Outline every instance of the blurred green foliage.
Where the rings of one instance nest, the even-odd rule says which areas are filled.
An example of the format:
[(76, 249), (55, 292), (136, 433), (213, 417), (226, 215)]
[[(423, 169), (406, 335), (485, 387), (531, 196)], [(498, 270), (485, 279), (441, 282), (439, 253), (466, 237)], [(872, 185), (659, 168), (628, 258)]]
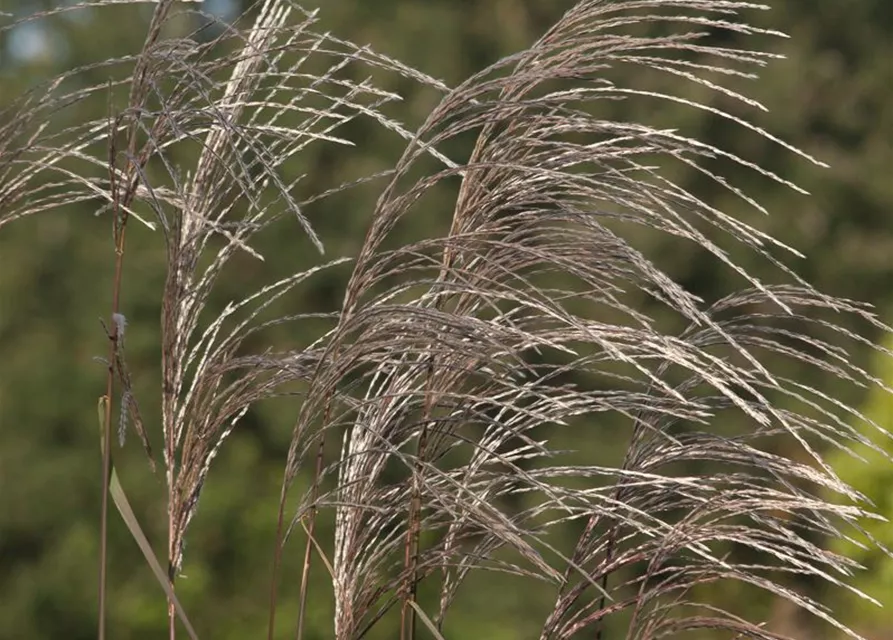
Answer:
[[(870, 539), (876, 540), (888, 550), (893, 550), (893, 528), (890, 523), (893, 519), (893, 471), (889, 462), (893, 452), (893, 441), (889, 437), (879, 438), (876, 427), (893, 434), (893, 396), (878, 387), (870, 393), (865, 405), (864, 414), (874, 425), (860, 423), (857, 427), (880, 446), (876, 450), (864, 445), (854, 446), (854, 451), (864, 462), (847, 453), (839, 452), (833, 455), (830, 460), (844, 481), (863, 494), (872, 502), (874, 511), (887, 519), (866, 521), (864, 534), (855, 534), (851, 541), (837, 540), (834, 549), (867, 567), (868, 571), (858, 573), (852, 584), (881, 603), (884, 609), (862, 598), (848, 594), (841, 609), (847, 612), (850, 620), (859, 621), (862, 627), (875, 633), (871, 637), (880, 640), (893, 637), (890, 610), (893, 606), (893, 556), (884, 553), (882, 549), (868, 547)], [(893, 358), (879, 353), (873, 372), (889, 387), (893, 387)], [(893, 349), (893, 341), (888, 340), (884, 347)]]
[[(104, 368), (92, 360), (105, 351), (105, 337), (97, 319), (108, 314), (113, 259), (109, 223), (86, 206), (66, 213), (35, 217), (4, 228), (0, 236), (0, 615), (0, 640), (27, 638), (89, 638), (95, 636), (95, 583), (100, 493), (100, 463), (95, 424), (96, 398), (104, 389)], [(831, 165), (822, 171), (774, 145), (704, 111), (604, 104), (605, 116), (661, 123), (729, 150), (774, 171), (812, 192), (807, 198), (753, 175), (734, 175), (737, 184), (756, 197), (773, 215), (762, 219), (731, 194), (693, 174), (680, 176), (683, 185), (728, 213), (742, 217), (800, 250), (807, 258), (789, 264), (820, 289), (892, 308), (893, 296), (893, 4), (887, 0), (780, 0), (755, 20), (793, 36), (768, 43), (739, 38), (728, 45), (771, 49), (786, 56), (742, 89), (770, 109), (748, 115), (758, 125)], [(199, 632), (220, 639), (258, 637), (264, 628), (279, 482), (295, 407), (285, 399), (252, 409), (215, 462), (189, 540), (179, 593)], [(568, 0), (320, 0), (322, 28), (395, 57), (453, 85), (491, 62), (532, 42), (572, 3)], [(11, 32), (0, 35), (0, 107), (40, 79), (83, 64), (139, 51), (151, 6), (83, 11), (42, 22), (43, 49), (29, 59), (17, 56), (36, 35)], [(158, 396), (158, 324), (165, 255), (160, 238), (135, 225), (128, 245), (122, 309), (129, 321), (128, 358), (148, 425), (159, 423), (150, 399)], [(122, 523), (112, 519), (110, 577), (112, 638), (158, 638), (166, 624), (165, 601)], [(501, 639), (531, 637), (551, 602), (528, 589), (498, 588), (483, 578), (477, 596), (466, 597), (450, 627), (458, 637)], [(288, 171), (310, 173), (298, 187), (307, 194), (393, 164), (403, 147), (395, 135), (359, 126), (349, 134), (359, 144), (348, 152), (313, 146)], [(644, 233), (636, 244), (675, 279), (710, 301), (740, 283), (693, 248)], [(260, 238), (267, 262), (239, 261), (216, 293), (218, 306), (277, 274), (308, 266), (319, 259), (308, 242), (278, 232)], [(330, 256), (351, 255), (360, 244), (379, 185), (369, 185), (319, 205), (310, 213)], [(117, 455), (119, 475), (160, 556), (166, 534), (162, 478), (151, 475), (135, 441)], [(345, 269), (298, 290), (285, 304), (294, 312), (337, 309)], [(280, 637), (288, 637), (294, 619), (302, 541), (291, 545), (283, 577)], [(437, 97), (405, 80), (386, 79), (384, 88), (404, 94), (403, 117), (412, 125), (420, 123)], [(327, 638), (332, 606), (322, 567), (316, 572), (310, 638)], [(449, 220), (447, 197), (408, 221), (397, 237), (418, 237)], [(893, 517), (888, 481), (870, 466), (848, 476)], [(863, 584), (876, 593), (893, 593), (893, 564), (872, 556)], [(572, 442), (582, 457), (598, 456), (617, 465), (625, 445), (621, 437), (609, 442)], [(754, 610), (785, 628), (803, 623), (765, 601), (753, 601)], [(67, 118), (99, 117), (109, 105), (89, 100), (68, 111)], [(41, 6), (31, 0), (2, 0), (0, 12), (32, 12)], [(889, 429), (893, 404), (873, 398), (870, 412)], [(270, 338), (286, 345), (307, 342), (284, 327)], [(101, 67), (85, 74), (84, 82), (103, 83), (109, 71)], [(858, 364), (869, 364), (868, 349), (854, 354)], [(864, 614), (874, 628), (884, 628), (881, 618)], [(765, 265), (743, 263), (758, 277)], [(818, 379), (807, 382), (835, 393)], [(858, 405), (863, 397), (840, 398)]]

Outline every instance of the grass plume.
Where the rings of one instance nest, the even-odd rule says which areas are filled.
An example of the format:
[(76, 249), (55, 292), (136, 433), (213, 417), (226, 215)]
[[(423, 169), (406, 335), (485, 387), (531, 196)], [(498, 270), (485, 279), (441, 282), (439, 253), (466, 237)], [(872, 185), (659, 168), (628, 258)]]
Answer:
[[(118, 340), (125, 227), (139, 222), (153, 230), (167, 251), (161, 320), (161, 437), (166, 486), (169, 586), (173, 592), (189, 530), (214, 458), (251, 406), (297, 385), (301, 390), (283, 475), (270, 596), (268, 638), (274, 638), (281, 563), (292, 534), (307, 537), (296, 634), (303, 634), (310, 571), (328, 570), (335, 603), (332, 638), (360, 638), (398, 609), (402, 640), (448, 633), (447, 617), (472, 572), (499, 572), (543, 590), (554, 604), (537, 632), (542, 640), (603, 637), (608, 619), (624, 619), (628, 637), (649, 640), (708, 630), (737, 638), (782, 638), (772, 630), (702, 600), (705, 586), (732, 580), (784, 599), (855, 638), (824, 605), (791, 588), (786, 576), (809, 576), (844, 589), (855, 564), (816, 543), (816, 538), (840, 536), (870, 515), (822, 457), (825, 448), (871, 443), (849, 424), (859, 411), (786, 375), (779, 361), (812, 367), (849, 385), (876, 386), (881, 383), (850, 363), (844, 342), (865, 342), (838, 319), (845, 316), (887, 332), (867, 305), (822, 294), (787, 267), (780, 256), (797, 251), (674, 182), (671, 167), (697, 172), (762, 213), (760, 204), (717, 170), (748, 172), (797, 190), (784, 176), (672, 129), (600, 116), (605, 101), (638, 102), (706, 111), (815, 164), (819, 161), (737, 115), (763, 106), (722, 82), (748, 77), (776, 54), (717, 45), (711, 37), (722, 31), (768, 39), (782, 34), (750, 25), (741, 16), (765, 7), (731, 0), (580, 0), (536, 42), (452, 87), (372, 50), (318, 30), (316, 14), (286, 0), (267, 0), (216, 36), (165, 36), (183, 15), (172, 0), (158, 0), (140, 52), (72, 71), (15, 100), (0, 120), (0, 228), (22, 218), (98, 200), (114, 231), (115, 270), (106, 397), (119, 399), (152, 456)], [(354, 119), (375, 123), (406, 141), (394, 168), (300, 200), (282, 168), (310, 145), (354, 145), (344, 132)], [(253, 240), (273, 225), (305, 239), (320, 254), (316, 267), (284, 275), (211, 314), (210, 297), (235, 256), (264, 260)], [(738, 277), (741, 289), (707, 302), (673, 280), (631, 238), (641, 229), (699, 247)], [(382, 186), (357, 255), (328, 257), (310, 211), (318, 200), (373, 180)], [(265, 314), (297, 288), (344, 264), (351, 265), (340, 308), (271, 319)], [(382, 73), (427, 86), (441, 98), (421, 126), (412, 127), (391, 115), (400, 96), (373, 85)], [(442, 188), (457, 193), (448, 230), (407, 243), (389, 242), (404, 218), (427, 215), (424, 198)], [(271, 325), (329, 321), (307, 346), (252, 352), (245, 346)], [(626, 455), (615, 465), (580, 460), (553, 442), (573, 438), (624, 438)], [(127, 102), (108, 118), (55, 127), (60, 114), (91, 97), (123, 93)], [(758, 256), (777, 269), (778, 282), (763, 282), (735, 261), (742, 251)], [(104, 489), (98, 638), (104, 639), (107, 485)], [(665, 91), (666, 78), (732, 105)], [(334, 537), (321, 541), (316, 523), (323, 511), (334, 517)], [(110, 74), (106, 83), (70, 88), (87, 71)], [(468, 137), (475, 140), (464, 158), (446, 150)], [(657, 309), (683, 328), (669, 331), (656, 320)], [(105, 428), (104, 467), (108, 479), (111, 437)], [(169, 637), (176, 636), (174, 605), (169, 603)], [(569, 547), (555, 531), (575, 531)], [(418, 595), (430, 584), (432, 608)], [(627, 427), (610, 435), (602, 424)], [(297, 483), (306, 468), (314, 480)]]

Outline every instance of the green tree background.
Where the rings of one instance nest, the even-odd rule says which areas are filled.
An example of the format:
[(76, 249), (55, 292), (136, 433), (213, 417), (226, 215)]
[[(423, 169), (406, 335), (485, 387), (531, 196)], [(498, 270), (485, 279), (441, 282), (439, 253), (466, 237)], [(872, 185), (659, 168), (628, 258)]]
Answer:
[[(100, 475), (94, 405), (103, 388), (104, 368), (92, 360), (106, 349), (99, 318), (106, 316), (113, 269), (109, 221), (85, 206), (62, 215), (35, 216), (0, 232), (0, 619), (0, 638), (93, 638), (95, 631)], [(606, 116), (658, 122), (739, 154), (806, 188), (812, 195), (806, 198), (753, 175), (741, 176), (740, 186), (757, 196), (773, 215), (760, 220), (726, 192), (692, 174), (680, 183), (727, 212), (744, 217), (807, 255), (790, 265), (820, 289), (893, 309), (893, 4), (889, 0), (784, 0), (755, 19), (792, 36), (770, 43), (786, 59), (774, 62), (746, 90), (771, 110), (751, 115), (755, 123), (832, 166), (824, 171), (707, 113), (669, 109), (624, 113), (624, 105), (604, 105)], [(196, 626), (215, 638), (259, 637), (264, 626), (278, 492), (294, 407), (284, 400), (252, 409), (224, 448), (211, 474), (189, 540), (179, 593)], [(392, 56), (453, 85), (491, 62), (531, 43), (571, 4), (570, 0), (319, 0), (323, 28)], [(149, 8), (119, 7), (44, 20), (39, 31), (23, 27), (0, 33), (0, 109), (38, 80), (78, 65), (140, 50)], [(130, 239), (122, 309), (129, 320), (127, 354), (148, 424), (158, 423), (149, 400), (158, 395), (158, 323), (165, 256), (160, 242), (147, 229), (137, 229)], [(157, 638), (165, 625), (165, 601), (123, 524), (113, 519), (110, 577), (112, 637), (126, 639)], [(453, 623), (458, 638), (528, 638), (550, 603), (531, 590), (490, 588), (484, 581)], [(359, 126), (349, 136), (361, 142), (347, 154), (312, 146), (289, 170), (310, 174), (299, 188), (312, 192), (392, 164), (402, 146), (395, 136)], [(710, 301), (725, 292), (732, 276), (716, 270), (701, 251), (643, 233), (638, 246), (678, 281)], [(375, 195), (375, 184), (320, 206), (313, 214), (330, 256), (351, 254), (361, 241)], [(123, 482), (143, 524), (161, 551), (165, 534), (162, 478), (151, 475), (136, 442), (129, 442), (117, 462)], [(268, 262), (241, 261), (217, 292), (219, 306), (269, 273), (309, 266), (317, 258), (308, 243), (272, 234), (262, 239)], [(285, 304), (294, 312), (336, 309), (344, 271), (299, 290)], [(893, 517), (889, 487), (878, 460), (848, 477)], [(893, 638), (893, 616), (840, 602), (845, 619), (879, 638)], [(893, 564), (871, 556), (860, 585), (893, 607)], [(404, 119), (417, 124), (434, 104), (435, 96), (403, 80), (384, 87), (404, 94)], [(332, 609), (323, 571), (316, 572), (310, 637), (325, 638)], [(753, 612), (792, 632), (806, 622), (767, 600), (753, 600)], [(572, 442), (582, 457), (619, 461), (625, 443), (617, 438), (609, 443)], [(283, 575), (283, 610), (296, 603), (300, 549), (292, 549)], [(413, 217), (401, 233), (418, 238), (428, 225), (447, 225), (448, 207), (433, 203), (429, 218)], [(1, 0), (0, 11), (20, 15), (57, 4), (49, 1)], [(870, 399), (872, 416), (891, 429), (889, 400)], [(67, 117), (97, 117), (109, 105), (87, 100)], [(84, 82), (103, 83), (104, 69), (86, 73)], [(861, 365), (870, 365), (868, 348), (853, 355)], [(208, 8), (223, 11), (240, 7), (218, 2)], [(273, 340), (302, 341), (282, 331)], [(841, 399), (858, 405), (869, 400), (855, 396)], [(886, 364), (885, 377), (893, 387), (893, 373)], [(279, 617), (286, 634), (291, 616)], [(841, 457), (842, 470), (854, 464)], [(731, 591), (716, 598), (739, 597)]]

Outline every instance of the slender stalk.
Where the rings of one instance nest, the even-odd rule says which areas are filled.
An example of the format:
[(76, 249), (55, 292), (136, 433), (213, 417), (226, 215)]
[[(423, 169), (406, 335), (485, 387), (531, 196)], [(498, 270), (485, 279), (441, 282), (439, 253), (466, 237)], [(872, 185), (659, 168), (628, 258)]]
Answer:
[[(113, 232), (115, 255), (111, 310), (112, 316), (109, 325), (109, 351), (106, 387), (107, 402), (104, 416), (107, 427), (103, 435), (103, 479), (100, 532), (98, 640), (106, 640), (107, 599), (108, 515), (111, 466), (111, 409), (114, 389), (115, 369), (119, 346), (118, 323), (114, 319), (119, 312), (127, 221), (129, 215), (126, 206), (122, 206), (122, 199), (116, 174), (117, 156), (116, 138), (121, 116), (109, 118), (108, 170), (112, 202)], [(129, 102), (132, 108), (138, 106), (144, 93), (146, 82), (146, 60), (140, 57), (134, 73)], [(172, 0), (164, 0), (156, 7), (144, 47), (144, 51), (157, 40), (164, 19), (172, 4)], [(132, 180), (134, 166), (130, 165), (127, 177), (127, 191), (123, 198), (125, 203), (130, 201), (135, 193), (136, 185)], [(128, 150), (131, 158), (135, 157), (137, 140), (136, 127), (132, 127), (129, 135)], [(147, 145), (140, 157), (140, 165), (144, 167), (151, 146)], [(109, 112), (111, 115), (111, 84), (109, 90)]]
[(119, 341), (118, 329), (119, 323), (114, 320), (119, 312), (127, 218), (127, 212), (121, 205), (115, 169), (116, 148), (115, 143), (115, 133), (117, 129), (117, 120), (110, 120), (109, 166), (110, 186), (113, 204), (113, 238), (115, 249), (114, 271), (112, 291), (111, 313), (108, 334), (109, 342), (108, 363), (106, 383), (106, 398), (104, 420), (106, 427), (103, 431), (101, 520), (100, 525), (99, 596), (98, 629), (97, 636), (99, 640), (106, 640), (107, 597), (108, 532), (109, 488), (111, 472), (111, 417), (115, 375), (115, 364), (117, 360)]
[[(429, 423), (434, 404), (432, 387), (436, 363), (436, 355), (432, 354), (428, 363), (425, 382), (426, 391), (422, 425), (418, 440), (417, 457), (413, 472), (412, 485), (412, 495), (409, 509), (407, 535), (404, 556), (404, 566), (407, 572), (401, 615), (401, 640), (415, 640), (416, 610), (412, 605), (416, 600), (417, 593), (421, 524), (421, 477), (424, 470), (424, 461), (427, 450), (429, 435)], [(442, 278), (452, 259), (448, 251), (444, 254), (444, 270), (441, 274)], [(435, 303), (439, 311), (444, 303), (442, 298)]]
[[(168, 583), (172, 593), (175, 587), (175, 568), (173, 560), (176, 552), (175, 546), (176, 542), (175, 519), (174, 515), (175, 493), (172, 468), (168, 468), (168, 474), (169, 478), (168, 483), (168, 577)], [(168, 634), (169, 640), (174, 640), (176, 633), (174, 605), (172, 599), (168, 597)], [(175, 440), (171, 437), (167, 439), (166, 445), (167, 449), (166, 454), (166, 460), (174, 460), (176, 448)]]
[[(303, 637), (303, 629), (311, 563), (311, 541), (315, 528), (315, 522), (318, 510), (316, 504), (324, 458), (325, 432), (320, 433), (320, 441), (317, 452), (313, 482), (311, 490), (311, 500), (308, 529), (308, 536), (303, 563), (299, 601), (299, 611), (295, 637), (299, 640)], [(277, 520), (276, 537), (270, 592), (270, 605), (268, 621), (268, 640), (273, 640), (278, 586), (278, 575), (281, 564), (282, 549), (284, 540), (284, 515), (287, 487), (284, 481), (280, 500), (279, 511)], [(327, 423), (330, 413), (333, 392), (328, 395), (324, 415), (323, 424)]]
[(420, 477), (423, 470), (423, 461), (428, 439), (427, 423), (422, 426), (419, 438), (417, 460), (414, 471), (413, 487), (408, 519), (409, 523), (407, 531), (404, 559), (404, 565), (407, 570), (407, 575), (401, 617), (401, 640), (411, 640), (415, 638), (416, 613), (412, 603), (416, 601), (418, 577), (417, 573), (419, 557), (421, 522), (421, 481)]
[[(168, 632), (169, 640), (175, 640), (176, 634), (176, 610), (173, 600), (169, 595), (168, 600)], [(169, 563), (168, 570), (168, 579), (171, 593), (174, 593), (175, 583), (175, 569), (172, 563)], [(171, 521), (169, 518), (169, 524)]]
[(303, 561), (300, 591), (299, 613), (296, 634), (296, 640), (302, 640), (311, 561), (312, 540), (314, 535), (316, 518), (318, 509), (316, 503), (319, 491), (319, 480), (321, 476), (324, 456), (325, 437), (322, 433), (317, 453), (310, 509), (307, 542)]

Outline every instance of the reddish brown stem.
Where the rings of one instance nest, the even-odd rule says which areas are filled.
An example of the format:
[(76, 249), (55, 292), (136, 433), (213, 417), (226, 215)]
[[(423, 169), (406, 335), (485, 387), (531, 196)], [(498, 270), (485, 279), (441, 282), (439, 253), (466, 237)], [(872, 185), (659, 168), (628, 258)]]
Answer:
[(299, 613), (296, 634), (296, 640), (302, 640), (311, 561), (312, 543), (315, 527), (317, 508), (316, 502), (318, 498), (319, 488), (319, 480), (321, 476), (324, 457), (325, 434), (320, 436), (320, 442), (317, 453), (311, 504), (310, 509), (307, 541), (304, 556), (300, 589)]
[(105, 405), (102, 460), (102, 489), (100, 535), (99, 585), (98, 640), (105, 640), (106, 636), (107, 601), (107, 581), (109, 486), (111, 474), (111, 418), (115, 373), (115, 362), (117, 361), (119, 336), (116, 316), (119, 312), (127, 215), (120, 205), (115, 169), (115, 156), (114, 133), (117, 126), (113, 126), (111, 130), (109, 155), (110, 182), (113, 204), (113, 234), (115, 249), (115, 259), (112, 294), (111, 315), (109, 326), (109, 345), (106, 390), (107, 401)]
[[(309, 518), (307, 545), (305, 551), (301, 582), (299, 610), (296, 632), (298, 640), (302, 638), (311, 563), (311, 541), (315, 528), (317, 509), (316, 503), (324, 458), (325, 435), (322, 431), (317, 452), (313, 483), (311, 491), (311, 502)], [(280, 501), (277, 523), (275, 547), (270, 590), (270, 606), (268, 620), (268, 640), (273, 640), (278, 588), (278, 576), (284, 541), (284, 516), (287, 490), (286, 481), (284, 481)], [(331, 393), (327, 400), (323, 423), (327, 422), (330, 411), (331, 399)]]

